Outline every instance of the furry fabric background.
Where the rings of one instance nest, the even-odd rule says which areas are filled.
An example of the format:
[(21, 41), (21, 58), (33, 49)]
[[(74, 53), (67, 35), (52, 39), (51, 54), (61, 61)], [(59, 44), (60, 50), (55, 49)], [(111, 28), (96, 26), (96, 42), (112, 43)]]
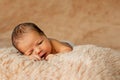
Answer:
[(7, 47), (11, 47), (11, 34), (15, 26), (23, 22), (32, 22), (38, 25), (45, 33), (49, 38), (54, 38), (58, 40), (65, 40), (70, 41), (76, 45), (81, 45), (92, 44), (104, 47), (108, 47), (120, 51), (120, 36), (119, 38), (120, 32), (120, 0), (63, 0), (65, 1), (59, 0), (33, 0), (35, 1), (29, 0), (23, 0), (25, 1), (19, 0), (0, 0), (0, 48)]
[(6, 48), (0, 49), (0, 80), (120, 80), (120, 53), (117, 52), (109, 48), (105, 48), (99, 47), (92, 45), (83, 45), (79, 46), (76, 46), (72, 52), (66, 53), (61, 53), (54, 56), (47, 61), (44, 60), (40, 61), (29, 60), (28, 57), (18, 54), (16, 50), (13, 48)]

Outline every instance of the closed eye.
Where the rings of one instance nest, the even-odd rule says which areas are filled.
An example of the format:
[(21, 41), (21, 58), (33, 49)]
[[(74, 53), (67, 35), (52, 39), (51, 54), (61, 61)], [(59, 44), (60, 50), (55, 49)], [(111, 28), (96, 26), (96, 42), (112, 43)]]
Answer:
[(42, 44), (43, 40), (39, 42), (38, 45)]

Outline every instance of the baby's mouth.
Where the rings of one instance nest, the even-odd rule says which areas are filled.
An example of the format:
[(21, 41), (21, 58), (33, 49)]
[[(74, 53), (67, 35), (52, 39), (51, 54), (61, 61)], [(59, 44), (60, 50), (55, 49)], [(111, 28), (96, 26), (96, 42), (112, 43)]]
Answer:
[(47, 55), (47, 52), (42, 52), (44, 53), (40, 53), (39, 55), (41, 59), (46, 59)]

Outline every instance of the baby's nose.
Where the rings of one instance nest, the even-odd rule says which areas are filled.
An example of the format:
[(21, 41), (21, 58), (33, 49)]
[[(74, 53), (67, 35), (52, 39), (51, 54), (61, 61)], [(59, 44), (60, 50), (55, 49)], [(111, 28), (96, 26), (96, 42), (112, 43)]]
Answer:
[(42, 50), (41, 48), (37, 47), (35, 49), (35, 54), (39, 54)]

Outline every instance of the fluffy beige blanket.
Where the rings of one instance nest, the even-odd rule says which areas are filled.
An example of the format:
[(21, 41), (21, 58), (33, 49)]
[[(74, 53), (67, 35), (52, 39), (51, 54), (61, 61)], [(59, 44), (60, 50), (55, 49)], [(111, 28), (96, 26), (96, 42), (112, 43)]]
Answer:
[(83, 45), (79, 46), (75, 46), (72, 52), (58, 54), (54, 56), (47, 61), (44, 60), (40, 61), (29, 60), (26, 56), (22, 56), (19, 54), (17, 52), (14, 48), (6, 48), (0, 49), (0, 80), (120, 80), (120, 53), (117, 52), (109, 48), (105, 48), (99, 47), (92, 45)]

